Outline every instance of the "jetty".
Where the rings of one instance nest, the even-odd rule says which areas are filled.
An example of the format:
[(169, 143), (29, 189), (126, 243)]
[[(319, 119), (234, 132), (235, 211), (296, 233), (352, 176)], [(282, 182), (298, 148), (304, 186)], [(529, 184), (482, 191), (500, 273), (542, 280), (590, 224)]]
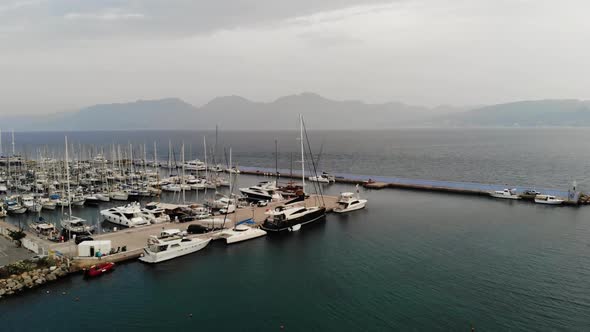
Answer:
[[(524, 193), (528, 190), (535, 189), (543, 194), (556, 196), (564, 199), (564, 205), (576, 205), (590, 203), (590, 199), (581, 192), (576, 190), (571, 190), (567, 191), (550, 188), (533, 188), (529, 186), (508, 185), (486, 184), (482, 183), (450, 181), (415, 179), (384, 176), (348, 174), (344, 173), (335, 173), (335, 182), (347, 184), (358, 184), (363, 186), (368, 189), (380, 189), (391, 188), (413, 190), (470, 195), (488, 196), (491, 192), (503, 190), (507, 188), (514, 189), (516, 193), (520, 195), (523, 200), (531, 199)], [(253, 167), (246, 167), (240, 166), (241, 174), (257, 175), (276, 176), (277, 170), (269, 168)], [(301, 173), (293, 172), (289, 170), (279, 169), (278, 172), (281, 178), (290, 178), (299, 179), (302, 177)]]
[[(243, 207), (236, 209), (235, 213), (224, 215), (220, 214), (214, 215), (209, 218), (181, 223), (172, 221), (167, 223), (153, 224), (148, 226), (129, 228), (124, 228), (114, 231), (91, 235), (95, 241), (110, 240), (112, 248), (125, 248), (127, 249), (107, 256), (103, 259), (114, 262), (119, 262), (137, 259), (146, 245), (147, 240), (150, 236), (157, 235), (164, 229), (179, 229), (184, 232), (191, 225), (202, 225), (213, 219), (224, 220), (224, 228), (231, 228), (235, 223), (251, 218), (256, 226), (261, 225), (266, 217), (265, 212), (283, 203), (284, 202), (271, 202), (266, 206), (262, 207), (254, 206)], [(35, 252), (74, 258), (73, 263), (79, 269), (98, 263), (98, 258), (77, 257), (78, 247), (73, 240), (56, 243), (37, 236), (28, 230), (24, 230), (27, 235), (23, 241), (23, 246)], [(309, 195), (304, 202), (308, 206), (325, 205), (327, 212), (331, 212), (337, 204), (338, 197), (328, 196)], [(222, 239), (220, 235), (221, 230), (200, 234), (188, 235), (192, 238), (210, 238), (214, 240)], [(8, 229), (16, 230), (16, 226), (0, 220), (0, 232), (4, 232)], [(172, 210), (183, 205), (167, 203), (160, 203), (164, 208)]]

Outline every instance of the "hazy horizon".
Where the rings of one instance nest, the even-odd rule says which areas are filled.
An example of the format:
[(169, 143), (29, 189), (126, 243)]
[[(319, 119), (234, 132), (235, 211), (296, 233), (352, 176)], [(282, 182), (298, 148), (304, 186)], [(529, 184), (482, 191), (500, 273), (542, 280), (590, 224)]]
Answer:
[(75, 110), (92, 105), (176, 97), (199, 106), (218, 96), (237, 95), (255, 101), (270, 102), (277, 97), (310, 90), (333, 100), (360, 100), (368, 103), (399, 102), (430, 107), (441, 105), (486, 105), (523, 100), (554, 99), (590, 99), (586, 88), (590, 82), (590, 69), (584, 64), (590, 53), (586, 38), (590, 25), (585, 14), (590, 4), (578, 0), (565, 3), (550, 1), (499, 1), (407, 0), (389, 1), (327, 0), (286, 3), (266, 0), (253, 3), (245, 1), (195, 3), (191, 1), (132, 1), (72, 2), (64, 0), (7, 0), (0, 5), (0, 67), (3, 73), (0, 86), (4, 93), (0, 105), (0, 115), (44, 114)]

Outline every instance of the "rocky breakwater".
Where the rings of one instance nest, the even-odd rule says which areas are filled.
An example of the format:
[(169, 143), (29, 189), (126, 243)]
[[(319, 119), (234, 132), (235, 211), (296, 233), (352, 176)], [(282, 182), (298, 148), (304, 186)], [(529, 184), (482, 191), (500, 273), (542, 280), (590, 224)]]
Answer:
[(3, 279), (0, 279), (0, 298), (19, 293), (24, 290), (40, 286), (48, 282), (54, 281), (69, 274), (69, 269), (66, 264), (61, 263), (54, 265), (52, 261), (46, 260), (41, 262), (22, 261), (3, 267), (0, 273), (5, 275), (11, 272), (16, 272)]

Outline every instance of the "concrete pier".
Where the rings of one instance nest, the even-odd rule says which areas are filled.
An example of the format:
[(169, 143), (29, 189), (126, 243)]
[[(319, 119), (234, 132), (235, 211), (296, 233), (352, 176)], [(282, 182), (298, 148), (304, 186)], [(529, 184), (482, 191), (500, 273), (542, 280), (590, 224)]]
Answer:
[[(565, 200), (564, 205), (579, 205), (582, 192), (577, 191), (573, 192), (548, 188), (537, 188), (506, 184), (502, 185), (467, 182), (432, 180), (402, 178), (382, 176), (358, 175), (354, 174), (334, 173), (336, 183), (357, 184), (362, 185), (369, 189), (376, 189), (391, 188), (437, 192), (486, 196), (491, 192), (508, 188), (512, 189), (516, 189), (516, 192), (522, 194), (525, 190), (534, 189), (539, 191), (543, 194), (556, 196)], [(241, 174), (258, 175), (265, 175), (271, 177), (277, 176), (275, 169), (255, 167), (240, 167)], [(288, 178), (301, 179), (301, 173), (292, 173), (288, 170), (278, 169), (281, 178)]]
[[(208, 219), (181, 223), (174, 222), (150, 225), (144, 227), (119, 229), (118, 231), (92, 235), (93, 240), (111, 240), (111, 248), (115, 248), (126, 246), (127, 251), (103, 257), (101, 260), (117, 262), (136, 259), (140, 256), (142, 249), (146, 246), (148, 238), (153, 235), (158, 235), (164, 229), (174, 229), (187, 230), (188, 226), (194, 224), (201, 224)], [(250, 207), (238, 208), (235, 213), (227, 215), (216, 215), (211, 217), (218, 219), (225, 219), (225, 228), (230, 228), (236, 223), (251, 218), (253, 219), (256, 225), (261, 225), (265, 218), (265, 213), (267, 209), (271, 209), (283, 203), (284, 202), (271, 202), (265, 207)], [(62, 255), (73, 257), (77, 256), (77, 246), (73, 240), (61, 243), (55, 243), (39, 237), (35, 234), (25, 229), (27, 235), (26, 239), (35, 243), (40, 251), (52, 254)], [(338, 197), (332, 196), (323, 196), (323, 202), (330, 213), (336, 205)], [(95, 264), (99, 261), (95, 258), (81, 258), (74, 260), (79, 268)], [(310, 195), (304, 203), (308, 206), (315, 206), (322, 205), (322, 197), (315, 195)], [(189, 235), (189, 237), (218, 239), (218, 231), (208, 233), (193, 235)], [(0, 222), (0, 227), (16, 229), (16, 226), (4, 222)], [(169, 207), (174, 208), (175, 206), (169, 204)]]

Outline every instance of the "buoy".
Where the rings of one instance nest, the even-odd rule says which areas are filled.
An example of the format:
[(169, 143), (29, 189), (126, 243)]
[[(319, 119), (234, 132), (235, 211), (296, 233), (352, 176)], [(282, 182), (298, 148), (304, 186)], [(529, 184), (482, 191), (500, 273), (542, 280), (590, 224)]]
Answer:
[(62, 292), (62, 295), (66, 295), (66, 292)]

